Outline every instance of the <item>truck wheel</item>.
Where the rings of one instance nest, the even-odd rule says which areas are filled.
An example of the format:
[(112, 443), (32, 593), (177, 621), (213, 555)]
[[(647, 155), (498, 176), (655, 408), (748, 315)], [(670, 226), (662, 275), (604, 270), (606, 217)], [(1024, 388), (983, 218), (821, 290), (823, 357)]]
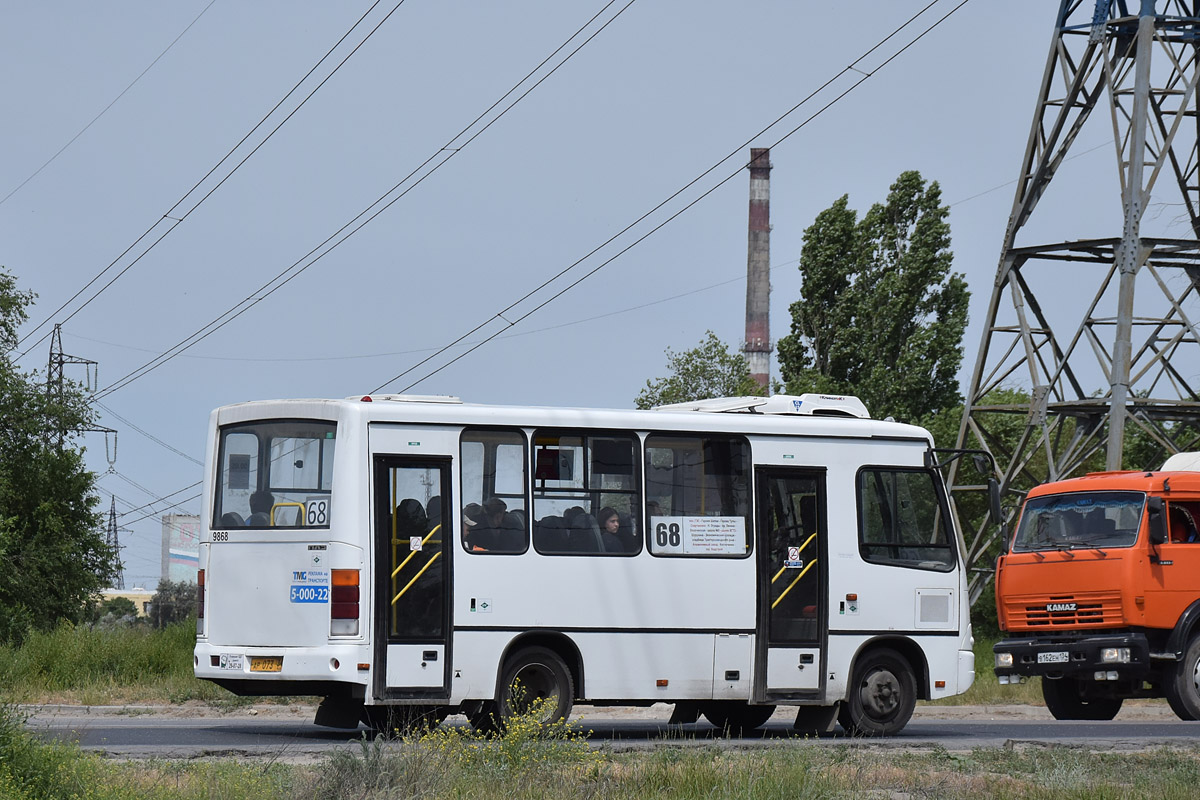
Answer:
[(916, 703), (916, 679), (907, 660), (891, 649), (878, 649), (863, 655), (855, 666), (848, 697), (838, 714), (838, 721), (849, 734), (865, 736), (890, 736), (901, 730), (911, 718)]
[(1119, 711), (1123, 702), (1121, 698), (1098, 697), (1088, 698), (1083, 695), (1083, 682), (1076, 678), (1043, 679), (1041, 683), (1043, 696), (1047, 708), (1057, 720), (1088, 720), (1097, 721), (1113, 719)]
[(1164, 693), (1170, 707), (1179, 718), (1185, 720), (1200, 720), (1200, 635), (1191, 639), (1184, 653), (1183, 659), (1176, 663), (1175, 667), (1164, 682)]

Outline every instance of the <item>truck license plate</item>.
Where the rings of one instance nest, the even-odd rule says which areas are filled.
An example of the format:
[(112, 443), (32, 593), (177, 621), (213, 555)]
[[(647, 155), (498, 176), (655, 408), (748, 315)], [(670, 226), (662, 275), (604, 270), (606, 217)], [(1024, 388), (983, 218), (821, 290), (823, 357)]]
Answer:
[(1069, 660), (1069, 653), (1062, 651), (1055, 652), (1046, 652), (1038, 653), (1037, 658), (1037, 662), (1041, 664), (1052, 663), (1067, 663)]

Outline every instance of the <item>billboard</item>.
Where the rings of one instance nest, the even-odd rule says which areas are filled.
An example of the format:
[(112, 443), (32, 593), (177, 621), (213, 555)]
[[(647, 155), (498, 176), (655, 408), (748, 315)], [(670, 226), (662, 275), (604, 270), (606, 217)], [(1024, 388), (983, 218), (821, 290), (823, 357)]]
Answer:
[(162, 517), (161, 578), (172, 581), (194, 583), (197, 577), (200, 531), (199, 515), (169, 514)]

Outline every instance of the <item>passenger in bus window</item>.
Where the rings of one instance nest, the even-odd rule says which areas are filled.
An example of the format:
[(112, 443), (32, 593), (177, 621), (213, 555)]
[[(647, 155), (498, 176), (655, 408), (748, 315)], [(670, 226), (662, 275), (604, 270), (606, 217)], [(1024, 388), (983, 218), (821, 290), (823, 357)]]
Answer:
[(611, 507), (603, 507), (597, 515), (597, 520), (601, 534), (604, 552), (625, 552), (626, 548), (618, 533), (620, 526), (620, 518), (618, 512)]
[(441, 499), (440, 495), (435, 495), (428, 500), (425, 509), (428, 522), (430, 532), (441, 524)]
[(470, 503), (464, 507), (462, 517), (462, 533), (465, 547), (471, 551), (485, 551), (479, 542), (475, 534), (483, 514), (483, 508), (477, 503)]
[(246, 524), (251, 527), (266, 527), (272, 525), (271, 512), (275, 502), (273, 495), (264, 491), (257, 491), (251, 495), (249, 502), (251, 514)]

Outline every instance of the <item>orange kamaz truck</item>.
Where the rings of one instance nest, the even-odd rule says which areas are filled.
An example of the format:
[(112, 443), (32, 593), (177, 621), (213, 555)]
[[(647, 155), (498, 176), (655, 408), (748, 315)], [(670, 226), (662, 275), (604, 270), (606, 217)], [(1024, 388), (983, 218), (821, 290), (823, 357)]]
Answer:
[(1045, 704), (1057, 719), (1107, 720), (1114, 717), (1127, 697), (1164, 697), (1180, 719), (1200, 720), (1200, 532), (1200, 454), (1173, 455), (1159, 472), (1106, 472), (1042, 485), (1029, 492), (1007, 551), (998, 558), (995, 578), (998, 619), (1006, 638), (994, 645), (995, 671), (1001, 684), (1019, 683), (1030, 676), (1040, 676)]

